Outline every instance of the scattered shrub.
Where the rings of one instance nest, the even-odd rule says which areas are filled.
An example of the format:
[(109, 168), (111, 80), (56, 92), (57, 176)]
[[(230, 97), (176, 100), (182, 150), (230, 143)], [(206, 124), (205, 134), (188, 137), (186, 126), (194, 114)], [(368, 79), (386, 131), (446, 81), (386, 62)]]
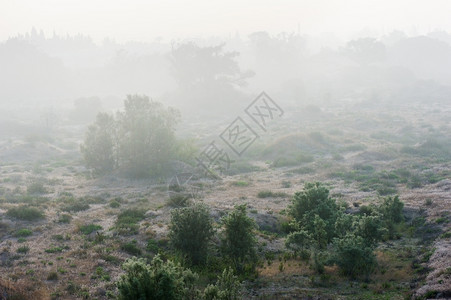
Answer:
[(136, 240), (133, 240), (133, 241), (125, 243), (121, 245), (121, 250), (131, 255), (138, 256), (142, 254), (142, 250), (137, 246), (137, 244)]
[(145, 212), (144, 210), (136, 209), (127, 209), (118, 215), (118, 217), (115, 223), (115, 228), (118, 233), (123, 234), (137, 234), (139, 228), (138, 223), (142, 220), (143, 220), (145, 216)]
[(84, 234), (87, 235), (88, 235), (96, 231), (102, 230), (102, 226), (94, 224), (89, 224), (81, 226), (80, 225), (79, 231)]
[(373, 252), (373, 248), (368, 246), (362, 237), (356, 236), (352, 234), (347, 234), (343, 239), (337, 239), (334, 241), (335, 249), (335, 261), (344, 275), (354, 278), (361, 276), (365, 276), (366, 278), (372, 273), (376, 266), (377, 262)]
[(236, 208), (221, 220), (224, 225), (224, 229), (223, 250), (227, 257), (229, 257), (232, 261), (236, 270), (241, 274), (244, 270), (243, 268), (245, 264), (255, 265), (256, 260), (256, 254), (255, 250), (256, 246), (256, 239), (254, 231), (256, 225), (254, 220), (247, 216), (245, 204), (234, 207)]
[(64, 214), (60, 215), (60, 216), (58, 220), (58, 223), (70, 223), (72, 219), (72, 216), (68, 214)]
[(87, 210), (90, 208), (90, 205), (82, 200), (78, 200), (78, 201), (74, 199), (74, 200), (67, 204), (61, 209), (66, 212), (70, 212), (74, 213)]
[(58, 276), (57, 272), (53, 271), (49, 273), (47, 277), (47, 280), (51, 281), (55, 281), (58, 280)]
[(31, 195), (36, 194), (45, 194), (48, 192), (46, 188), (44, 186), (42, 182), (36, 181), (38, 182), (33, 182), (29, 185), (27, 187), (27, 193)]
[(28, 253), (30, 249), (29, 247), (25, 245), (26, 246), (22, 246), (17, 249), (17, 252), (20, 253), (24, 254)]
[(122, 265), (127, 274), (122, 275), (117, 284), (119, 292), (119, 299), (122, 300), (161, 299), (195, 299), (194, 294), (194, 283), (198, 277), (188, 269), (184, 269), (179, 265), (174, 263), (170, 260), (163, 262), (159, 255), (153, 257), (153, 261), (148, 266), (143, 259), (131, 258)]
[(213, 234), (214, 233), (212, 221), (208, 207), (202, 204), (197, 204), (190, 207), (175, 209), (171, 212), (171, 219), (169, 229), (170, 229), (169, 236), (172, 246), (186, 256), (191, 263), (196, 265), (205, 263), (208, 252), (208, 245)]
[(34, 221), (45, 218), (44, 217), (44, 213), (40, 210), (34, 207), (32, 207), (23, 205), (21, 206), (11, 208), (7, 211), (7, 215), (14, 218), (22, 220), (30, 221)]
[(258, 192), (257, 197), (260, 198), (267, 198), (271, 197), (276, 198), (278, 197), (283, 198), (288, 197), (288, 194), (287, 194), (283, 192), (274, 192), (267, 190), (262, 191)]
[(19, 230), (14, 233), (14, 236), (19, 237), (27, 237), (32, 235), (33, 234), (32, 230), (25, 228), (23, 228)]

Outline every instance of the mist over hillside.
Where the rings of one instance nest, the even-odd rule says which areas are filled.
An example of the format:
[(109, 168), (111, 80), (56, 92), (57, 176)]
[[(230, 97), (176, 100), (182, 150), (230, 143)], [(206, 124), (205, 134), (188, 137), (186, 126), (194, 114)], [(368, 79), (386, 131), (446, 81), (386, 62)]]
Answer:
[(451, 65), (451, 2), (447, 0), (422, 1), (396, 0), (246, 0), (210, 1), (78, 0), (0, 1), (0, 300), (109, 300), (216, 300), (265, 299), (340, 300), (371, 299), (418, 300), (451, 298)]

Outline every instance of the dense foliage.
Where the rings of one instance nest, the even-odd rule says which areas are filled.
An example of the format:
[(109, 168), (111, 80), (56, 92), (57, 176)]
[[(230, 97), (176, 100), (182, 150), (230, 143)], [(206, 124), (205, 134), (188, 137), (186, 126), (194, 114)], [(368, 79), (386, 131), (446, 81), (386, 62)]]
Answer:
[(208, 207), (202, 204), (197, 204), (189, 207), (174, 209), (172, 212), (171, 217), (169, 237), (172, 245), (175, 249), (185, 255), (189, 262), (196, 265), (205, 263), (208, 253), (209, 243), (214, 233), (214, 230)]
[(144, 177), (162, 175), (165, 171), (167, 162), (174, 156), (177, 149), (177, 145), (174, 134), (175, 128), (179, 115), (177, 111), (170, 108), (164, 108), (161, 103), (150, 100), (147, 96), (129, 95), (124, 102), (124, 111), (118, 113), (115, 117), (104, 113), (98, 115), (95, 123), (89, 127), (81, 149), (86, 165), (97, 173), (102, 174), (120, 168), (131, 177)]
[(238, 272), (242, 272), (244, 265), (248, 264), (252, 267), (256, 260), (256, 255), (255, 248), (257, 243), (254, 231), (256, 225), (254, 220), (247, 216), (246, 209), (246, 205), (240, 205), (233, 208), (235, 209), (222, 219), (224, 226), (223, 250), (227, 257), (230, 258), (235, 268)]
[[(327, 263), (336, 263), (344, 275), (354, 278), (361, 276), (367, 278), (376, 266), (374, 251), (380, 241), (386, 238), (393, 238), (397, 224), (403, 220), (402, 212), (403, 204), (397, 196), (385, 198), (380, 205), (362, 206), (358, 214), (347, 213), (344, 206), (339, 204), (333, 199), (329, 197), (329, 191), (321, 183), (307, 183), (303, 191), (295, 193), (289, 211), (292, 220), (289, 227), (291, 231), (286, 238), (286, 247), (296, 252), (311, 250), (315, 259), (315, 269), (322, 270), (321, 265)], [(324, 256), (329, 257), (329, 260), (320, 260)], [(327, 249), (333, 249), (332, 253)]]

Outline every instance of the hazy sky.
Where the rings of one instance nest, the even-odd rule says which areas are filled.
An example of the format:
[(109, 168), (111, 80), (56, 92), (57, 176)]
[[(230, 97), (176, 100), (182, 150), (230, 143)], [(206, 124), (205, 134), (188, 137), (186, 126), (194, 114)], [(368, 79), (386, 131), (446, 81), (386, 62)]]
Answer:
[(342, 37), (349, 37), (362, 30), (370, 30), (380, 34), (395, 29), (404, 30), (411, 34), (415, 30), (420, 33), (438, 29), (451, 31), (451, 0), (272, 0), (229, 0), (225, 1), (207, 0), (184, 1), (178, 0), (0, 0), (0, 40), (4, 40), (19, 33), (29, 32), (33, 26), (49, 35), (54, 31), (60, 35), (81, 33), (92, 36), (96, 41), (100, 41), (105, 37), (111, 37), (119, 41), (134, 40), (149, 41), (161, 36), (167, 39), (190, 37), (206, 37), (212, 35), (224, 36), (238, 31), (243, 35), (263, 30), (273, 33), (297, 31), (298, 24), (303, 34), (316, 34), (330, 31)]

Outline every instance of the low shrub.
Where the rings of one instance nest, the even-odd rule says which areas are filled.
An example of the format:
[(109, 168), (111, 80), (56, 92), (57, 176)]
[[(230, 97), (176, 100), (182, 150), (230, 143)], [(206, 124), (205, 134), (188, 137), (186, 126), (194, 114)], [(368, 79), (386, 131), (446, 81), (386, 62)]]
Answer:
[(30, 221), (34, 221), (42, 219), (45, 217), (43, 212), (37, 208), (23, 205), (21, 206), (10, 208), (7, 212), (7, 216), (22, 220)]
[(138, 256), (142, 254), (142, 250), (137, 246), (137, 244), (136, 240), (133, 240), (133, 241), (122, 244), (120, 248), (121, 248), (121, 250), (129, 254), (134, 256)]
[(102, 230), (102, 226), (94, 224), (88, 224), (86, 225), (80, 226), (79, 231), (84, 234), (87, 235), (88, 235), (96, 231), (101, 230)]
[(27, 237), (33, 234), (32, 230), (25, 228), (23, 228), (19, 230), (14, 233), (14, 236), (17, 237)]

